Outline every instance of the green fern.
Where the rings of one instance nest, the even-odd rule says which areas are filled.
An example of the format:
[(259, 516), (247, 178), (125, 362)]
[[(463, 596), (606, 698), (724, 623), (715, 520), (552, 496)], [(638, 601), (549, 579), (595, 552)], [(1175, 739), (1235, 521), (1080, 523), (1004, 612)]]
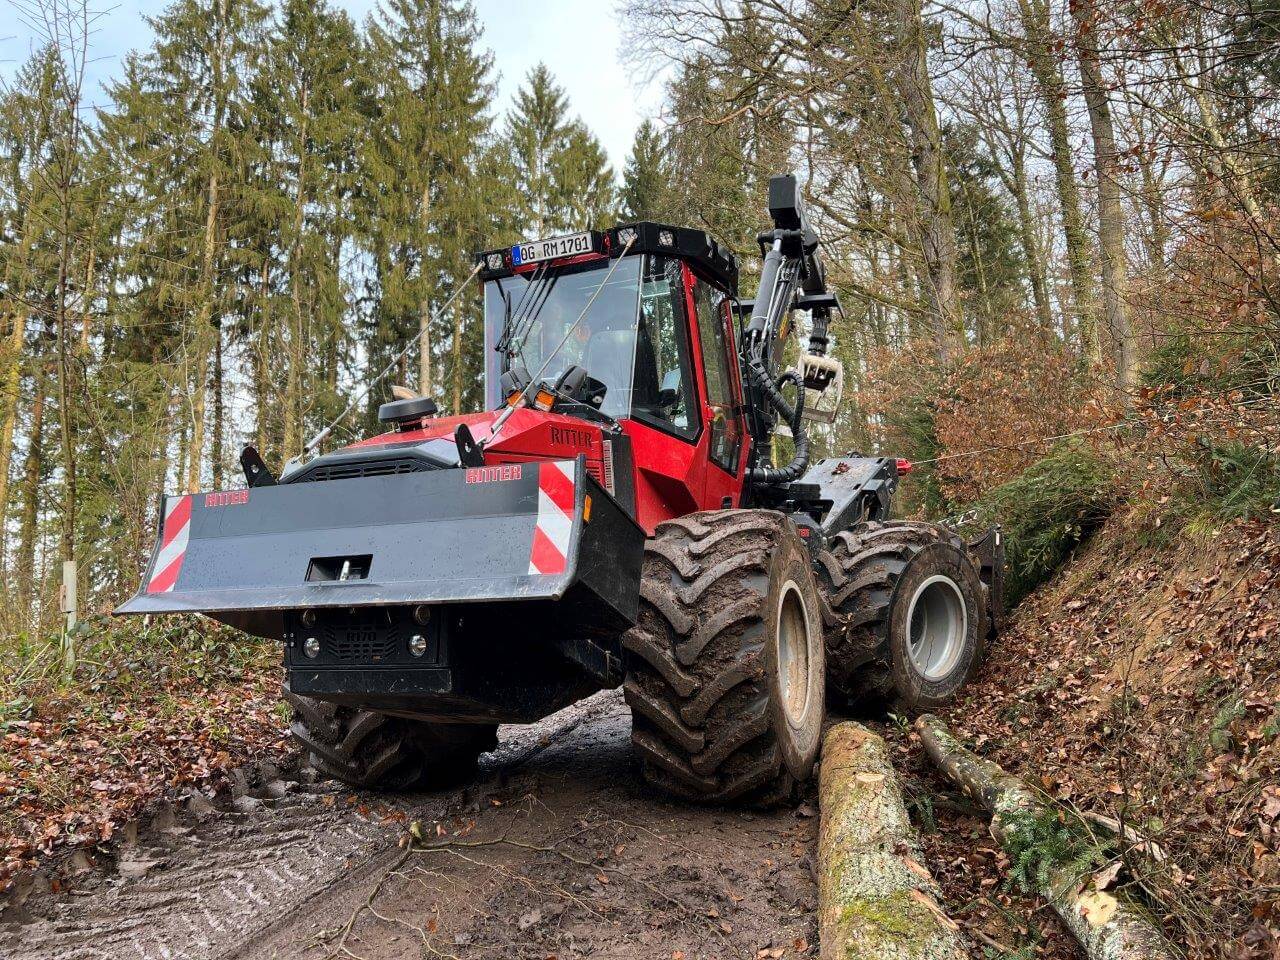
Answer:
[(983, 960), (1034, 960), (1038, 952), (1037, 945), (1033, 943), (1027, 943), (1016, 949), (999, 949), (988, 946), (983, 947)]

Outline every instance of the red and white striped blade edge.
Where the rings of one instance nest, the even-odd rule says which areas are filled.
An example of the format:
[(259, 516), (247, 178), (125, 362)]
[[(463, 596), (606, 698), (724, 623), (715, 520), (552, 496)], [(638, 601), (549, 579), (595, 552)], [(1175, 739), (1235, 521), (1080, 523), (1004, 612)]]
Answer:
[(165, 517), (162, 529), (162, 542), (146, 592), (151, 593), (171, 592), (177, 583), (188, 544), (193, 500), (192, 494), (167, 498), (165, 504)]
[(538, 511), (527, 573), (546, 575), (563, 573), (566, 568), (572, 527), (575, 496), (574, 477), (575, 463), (571, 461), (554, 461), (540, 463), (539, 476)]

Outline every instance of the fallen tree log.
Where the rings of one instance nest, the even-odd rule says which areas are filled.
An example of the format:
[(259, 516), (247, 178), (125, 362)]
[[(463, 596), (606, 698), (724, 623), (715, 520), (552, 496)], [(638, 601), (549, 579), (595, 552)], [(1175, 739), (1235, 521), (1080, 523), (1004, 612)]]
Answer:
[(820, 770), (820, 830), (819, 839), (820, 955), (823, 960), (958, 960), (969, 956), (956, 926), (939, 907), (937, 884), (920, 862), (917, 842), (884, 741), (857, 723), (837, 723), (824, 739)]
[[(1072, 870), (1049, 870), (1048, 881), (1039, 892), (1047, 899), (1091, 960), (1172, 960), (1179, 954), (1146, 915), (1110, 894), (1094, 889)], [(927, 754), (943, 773), (992, 814), (991, 834), (1013, 853), (1016, 830), (1026, 815), (1041, 816), (1050, 809), (1028, 789), (1022, 780), (964, 747), (938, 718), (928, 714), (917, 719), (916, 728)]]

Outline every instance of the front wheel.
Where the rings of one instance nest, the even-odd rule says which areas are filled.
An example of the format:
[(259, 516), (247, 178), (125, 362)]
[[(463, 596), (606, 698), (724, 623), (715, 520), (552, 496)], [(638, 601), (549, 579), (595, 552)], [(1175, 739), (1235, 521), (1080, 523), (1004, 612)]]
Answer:
[(454, 783), (471, 773), (480, 754), (497, 747), (496, 724), (443, 724), (393, 717), (373, 711), (338, 705), (292, 693), (286, 684), (282, 695), (294, 710), (290, 734), (309, 754), (311, 764), (318, 772), (355, 788), (389, 791), (417, 790)]
[(777, 512), (758, 510), (727, 510), (694, 514), (660, 524), (654, 537), (646, 543), (638, 623), (623, 638), (628, 664), (624, 692), (632, 713), (632, 738), (647, 779), (661, 789), (689, 799), (766, 805), (790, 799), (797, 784), (810, 777), (818, 749), (825, 704), (825, 663), (821, 607), (807, 551), (792, 522)]

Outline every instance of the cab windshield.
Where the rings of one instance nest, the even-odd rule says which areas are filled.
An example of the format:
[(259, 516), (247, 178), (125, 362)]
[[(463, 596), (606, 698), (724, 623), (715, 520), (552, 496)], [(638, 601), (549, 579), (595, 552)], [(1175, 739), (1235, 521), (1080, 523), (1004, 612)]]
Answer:
[[(688, 344), (683, 285), (679, 260), (648, 255), (624, 258), (603, 285), (611, 260), (493, 279), (485, 284), (487, 402), (491, 408), (501, 404), (500, 375), (513, 369), (520, 383), (528, 382), (546, 365), (540, 379), (550, 385), (571, 366), (581, 367), (605, 388), (599, 410), (616, 419), (634, 417), (677, 435), (691, 437), (697, 431)], [(598, 287), (600, 291), (584, 318), (578, 319)]]

